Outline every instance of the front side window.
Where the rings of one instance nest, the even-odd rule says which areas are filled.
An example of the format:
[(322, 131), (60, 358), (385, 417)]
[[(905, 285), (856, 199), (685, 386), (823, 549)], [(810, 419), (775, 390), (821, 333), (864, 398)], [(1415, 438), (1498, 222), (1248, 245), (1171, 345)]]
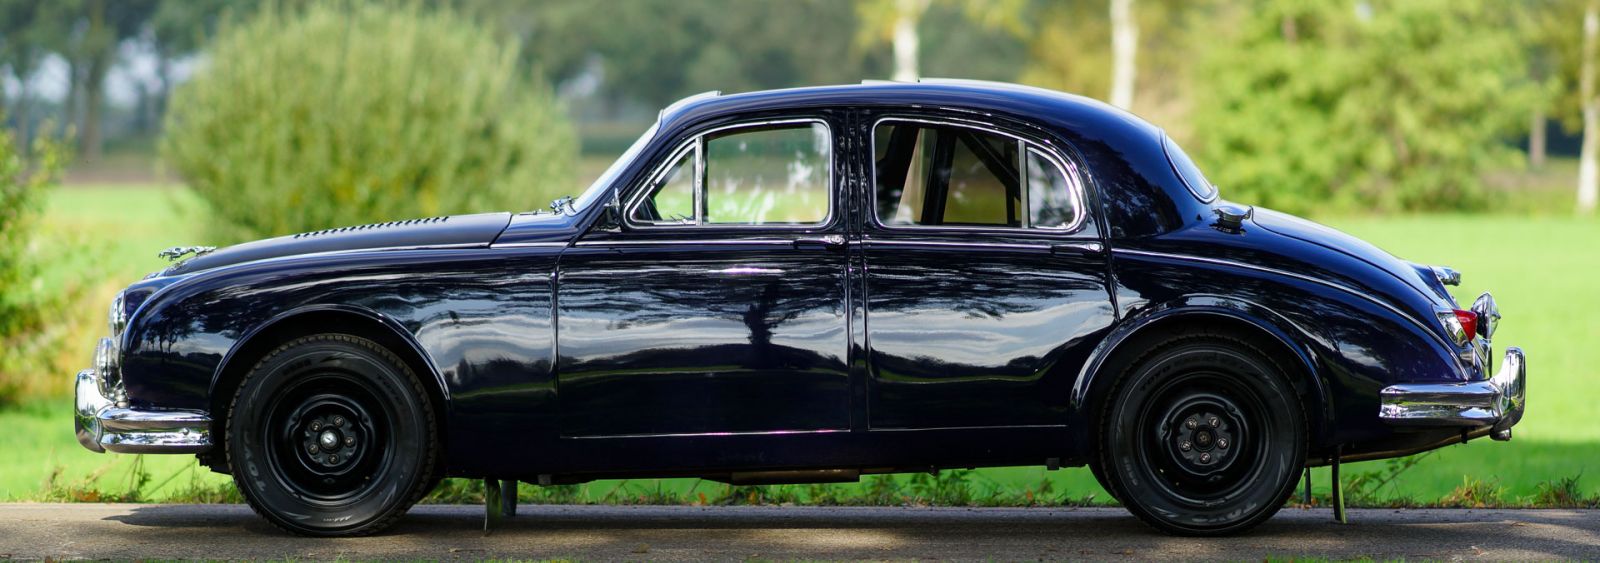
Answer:
[(811, 225), (823, 223), (829, 215), (832, 142), (827, 126), (816, 121), (753, 126), (709, 133), (693, 140), (653, 182), (645, 196), (631, 208), (630, 220), (636, 224), (657, 225), (690, 224), (717, 225)]
[(1077, 222), (1079, 211), (1076, 189), (1058, 162), (1043, 151), (1017, 139), (1000, 134), (962, 126), (915, 122), (885, 121), (874, 129), (875, 186), (876, 217), (885, 226), (934, 226), (1069, 229)]

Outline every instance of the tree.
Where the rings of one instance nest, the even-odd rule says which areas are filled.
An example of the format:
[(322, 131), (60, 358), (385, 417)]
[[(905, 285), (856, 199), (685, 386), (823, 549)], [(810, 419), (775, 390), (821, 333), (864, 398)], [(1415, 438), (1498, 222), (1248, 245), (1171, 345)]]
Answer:
[(1577, 192), (1577, 211), (1583, 215), (1592, 215), (1595, 211), (1597, 198), (1600, 194), (1600, 153), (1600, 118), (1600, 101), (1597, 97), (1595, 82), (1597, 47), (1600, 47), (1600, 0), (1588, 0), (1581, 23), (1583, 32), (1580, 83), (1583, 123), (1583, 137), (1580, 154), (1579, 178)]
[[(861, 22), (857, 42), (865, 46), (888, 40), (892, 46), (894, 66), (891, 78), (898, 81), (914, 81), (921, 77), (920, 66), (921, 43), (919, 27), (934, 0), (869, 0), (857, 4)], [(960, 0), (960, 8), (969, 20), (987, 29), (1000, 29), (1019, 36), (1026, 33), (1023, 19), (1026, 3), (1022, 0)]]
[(1112, 105), (1127, 109), (1132, 107), (1137, 69), (1136, 64), (1139, 30), (1133, 14), (1134, 0), (1110, 0), (1110, 17), (1112, 32), (1112, 55), (1111, 85), (1109, 101)]
[(1479, 176), (1487, 169), (1519, 165), (1523, 155), (1504, 140), (1524, 130), (1525, 118), (1539, 96), (1538, 86), (1527, 81), (1527, 61), (1514, 25), (1507, 25), (1503, 8), (1491, 0), (1371, 0), (1318, 3), (1267, 0), (1243, 9), (1236, 34), (1218, 39), (1222, 44), (1205, 58), (1197, 85), (1193, 152), (1228, 198), (1299, 212), (1349, 208), (1390, 210), (1481, 209), (1488, 204)]
[(208, 50), (205, 65), (174, 92), (162, 145), (164, 157), (206, 204), (214, 242), (226, 242), (361, 223), (465, 212), (538, 209), (550, 198), (574, 192), (572, 169), (576, 146), (570, 126), (547, 86), (518, 71), (517, 44), (447, 10), (328, 2), (301, 9), (267, 9), (240, 25), (226, 26)]

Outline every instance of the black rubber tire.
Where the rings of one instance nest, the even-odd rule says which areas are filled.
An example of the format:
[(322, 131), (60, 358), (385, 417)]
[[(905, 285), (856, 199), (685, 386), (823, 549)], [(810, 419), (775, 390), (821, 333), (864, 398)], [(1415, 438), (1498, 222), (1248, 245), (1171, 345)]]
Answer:
[[(232, 400), (226, 427), (227, 460), (239, 490), (254, 511), (279, 528), (304, 536), (337, 537), (369, 535), (391, 526), (437, 482), (434, 474), (440, 449), (435, 414), (425, 389), (405, 361), (372, 340), (344, 334), (320, 334), (293, 339), (267, 354), (246, 374)], [(315, 427), (344, 431), (328, 443), (343, 444), (335, 453), (308, 447), (329, 433), (311, 431)]]
[(1097, 457), (1087, 464), (1098, 484), (1115, 500), (1120, 501), (1118, 494), (1112, 487), (1106, 477), (1106, 473), (1102, 461)]
[(1160, 531), (1185, 536), (1220, 536), (1246, 531), (1276, 514), (1293, 491), (1306, 456), (1306, 420), (1301, 403), (1283, 368), (1250, 343), (1224, 335), (1204, 334), (1171, 337), (1151, 347), (1122, 374), (1102, 415), (1099, 459), (1108, 490), (1133, 514)]

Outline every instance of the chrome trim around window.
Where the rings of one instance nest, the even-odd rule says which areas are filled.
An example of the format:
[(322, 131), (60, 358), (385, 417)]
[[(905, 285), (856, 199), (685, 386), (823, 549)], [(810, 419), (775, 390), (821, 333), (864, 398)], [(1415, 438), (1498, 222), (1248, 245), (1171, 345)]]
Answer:
[[(668, 229), (762, 229), (807, 230), (826, 228), (834, 224), (837, 214), (838, 184), (835, 174), (835, 165), (839, 157), (836, 138), (830, 124), (817, 116), (740, 122), (715, 127), (697, 133), (672, 150), (668, 158), (654, 168), (643, 183), (634, 186), (630, 198), (623, 207), (622, 222), (628, 228), (642, 231)], [(767, 127), (793, 124), (820, 124), (828, 134), (829, 144), (827, 169), (828, 213), (818, 222), (806, 223), (741, 224), (737, 223), (704, 223), (705, 138), (710, 135), (732, 130)], [(695, 215), (692, 223), (673, 222), (647, 223), (636, 222), (633, 218), (634, 211), (649, 197), (653, 187), (657, 185), (684, 154), (692, 150), (695, 154), (693, 188)]]
[(780, 239), (730, 239), (652, 239), (646, 240), (624, 239), (590, 240), (582, 240), (575, 242), (573, 246), (586, 247), (625, 246), (660, 246), (721, 245), (737, 246), (742, 245), (782, 245), (786, 246), (795, 244), (799, 239), (784, 238)]
[(94, 452), (135, 453), (201, 453), (211, 449), (211, 418), (205, 413), (196, 411), (135, 409), (117, 405), (100, 393), (98, 380), (93, 369), (79, 371), (75, 378), (75, 395), (74, 424), (76, 437), (81, 445)]
[[(867, 151), (875, 155), (878, 127), (887, 122), (900, 122), (978, 130), (1012, 139), (1020, 143), (1019, 158), (1023, 167), (1019, 167), (1019, 180), (1023, 184), (1021, 198), (1023, 227), (997, 226), (927, 225), (889, 225), (882, 222), (878, 216), (876, 159), (871, 163), (869, 181), (867, 185), (869, 209), (867, 216), (875, 228), (891, 231), (925, 231), (988, 232), (1009, 234), (1026, 233), (1070, 234), (1079, 231), (1087, 221), (1087, 212), (1085, 183), (1074, 161), (1062, 155), (1052, 147), (982, 122), (953, 118), (935, 118), (888, 115), (876, 119), (870, 128)], [(1064, 227), (1032, 227), (1027, 224), (1031, 219), (1030, 201), (1026, 179), (1026, 158), (1029, 149), (1036, 150), (1056, 167), (1072, 186), (1074, 222)]]
[(1525, 410), (1526, 370), (1525, 357), (1520, 347), (1507, 348), (1499, 371), (1489, 380), (1454, 383), (1423, 383), (1390, 385), (1380, 392), (1380, 419), (1389, 424), (1400, 426), (1456, 426), (1471, 427), (1492, 426), (1491, 437), (1497, 440), (1510, 440), (1512, 426), (1518, 423)]

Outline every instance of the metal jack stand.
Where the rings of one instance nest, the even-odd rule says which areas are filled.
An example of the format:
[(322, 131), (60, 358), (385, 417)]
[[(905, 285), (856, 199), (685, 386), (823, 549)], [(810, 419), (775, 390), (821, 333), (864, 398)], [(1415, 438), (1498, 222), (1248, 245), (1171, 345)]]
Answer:
[(484, 523), (484, 532), (486, 536), (505, 519), (516, 516), (518, 481), (514, 480), (507, 480), (485, 479), (486, 517)]
[(1333, 507), (1335, 521), (1343, 525), (1348, 523), (1345, 507), (1345, 503), (1340, 476), (1340, 469), (1342, 446), (1335, 445), (1331, 462), (1331, 472)]
[(1304, 481), (1303, 503), (1308, 509), (1311, 507), (1312, 501), (1312, 474), (1311, 467), (1307, 466), (1304, 470)]

